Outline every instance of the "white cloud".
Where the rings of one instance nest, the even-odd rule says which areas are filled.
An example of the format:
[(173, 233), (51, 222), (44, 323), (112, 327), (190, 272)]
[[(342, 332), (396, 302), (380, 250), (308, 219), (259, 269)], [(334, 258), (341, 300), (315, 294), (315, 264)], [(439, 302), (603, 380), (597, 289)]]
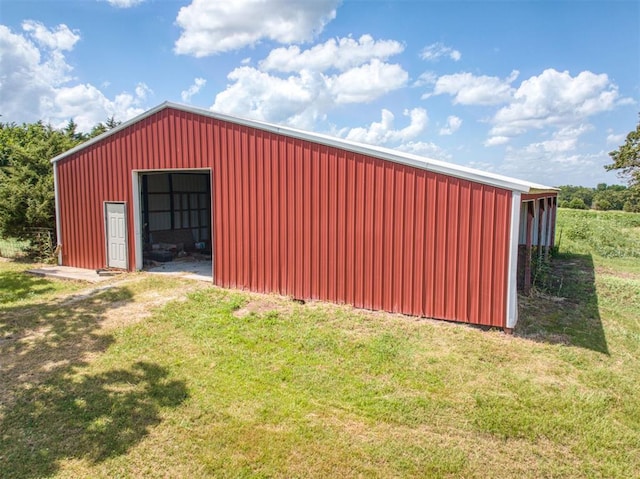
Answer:
[(394, 148), (398, 150), (429, 158), (445, 161), (451, 161), (452, 158), (450, 154), (433, 142), (415, 141), (408, 141)]
[[(548, 153), (563, 153), (569, 151), (575, 150), (578, 144), (579, 137), (586, 132), (592, 130), (593, 126), (589, 124), (580, 124), (576, 125), (569, 125), (558, 129), (554, 131), (550, 139), (531, 143), (522, 149), (524, 152), (531, 153), (541, 152)], [(504, 144), (509, 142), (511, 138), (507, 136), (490, 136), (484, 143), (485, 146), (494, 146)]]
[[(576, 123), (576, 124), (558, 127), (550, 134), (545, 130), (541, 135), (543, 139), (539, 141), (530, 142), (522, 146), (506, 146), (504, 156), (504, 161), (497, 168), (498, 172), (512, 176), (523, 178), (544, 184), (554, 185), (565, 184), (580, 184), (584, 185), (595, 184), (602, 181), (604, 171), (603, 167), (609, 160), (608, 155), (603, 151), (592, 153), (588, 152), (580, 140), (581, 136), (595, 129), (590, 123)], [(510, 137), (505, 137), (505, 142), (510, 141)]]
[(446, 126), (440, 129), (439, 132), (440, 135), (451, 135), (455, 132), (461, 127), (462, 123), (462, 119), (456, 116), (452, 115), (448, 116)]
[(384, 63), (374, 59), (369, 63), (349, 70), (329, 80), (330, 90), (335, 99), (336, 103), (363, 103), (371, 101), (389, 92), (405, 85), (408, 80), (408, 74), (400, 65)]
[(364, 34), (357, 41), (349, 37), (329, 40), (325, 43), (316, 45), (309, 49), (302, 51), (296, 45), (285, 48), (279, 48), (272, 50), (266, 58), (260, 62), (260, 68), (264, 71), (276, 70), (282, 72), (295, 72), (305, 69), (324, 71), (331, 69), (342, 71), (355, 67), (373, 59), (384, 60), (403, 51), (404, 47), (401, 43), (391, 40), (380, 40), (376, 41), (369, 35)]
[(498, 169), (501, 173), (516, 177), (525, 178), (532, 181), (550, 185), (569, 184), (584, 185), (595, 184), (602, 181), (604, 171), (603, 166), (611, 161), (606, 152), (585, 153), (573, 148), (563, 151), (556, 151), (548, 145), (536, 144), (531, 144), (521, 148), (506, 147), (505, 160)]
[(118, 120), (126, 120), (144, 112), (144, 109), (141, 105), (149, 89), (143, 84), (138, 84), (135, 95), (124, 92), (117, 95), (112, 101), (104, 95), (101, 91), (91, 84), (80, 84), (70, 87), (62, 87), (57, 90), (54, 97), (44, 101), (43, 116), (55, 126), (61, 127), (72, 117), (77, 124), (80, 131), (87, 131), (100, 122), (104, 122), (107, 118), (114, 117)]
[[(506, 79), (490, 76), (476, 76), (470, 73), (465, 72), (442, 76), (436, 79), (434, 88), (433, 95), (448, 94), (454, 96), (454, 104), (473, 105), (494, 105), (508, 102), (512, 97), (515, 91), (511, 84), (518, 77), (519, 72), (515, 70)], [(432, 95), (428, 93), (423, 98)]]
[(567, 138), (563, 139), (552, 139), (539, 142), (535, 142), (530, 144), (523, 150), (530, 153), (563, 153), (575, 150), (577, 145), (577, 138)]
[(332, 102), (328, 97), (328, 90), (325, 82), (321, 75), (302, 71), (300, 75), (292, 75), (287, 78), (282, 78), (263, 72), (251, 67), (243, 66), (233, 70), (228, 77), (233, 83), (217, 96), (211, 110), (227, 113), (306, 128), (311, 128), (315, 121), (322, 116), (321, 110), (326, 110)]
[(190, 102), (192, 97), (198, 93), (206, 84), (206, 79), (198, 77), (194, 79), (194, 82), (188, 89), (181, 92), (181, 97), (184, 102)]
[(567, 71), (559, 72), (553, 69), (547, 69), (538, 76), (534, 76), (522, 82), (520, 86), (514, 93), (511, 102), (496, 113), (492, 121), (494, 125), (490, 132), (491, 136), (513, 136), (521, 134), (532, 129), (540, 129), (548, 126), (574, 124), (595, 114), (614, 109), (620, 102), (617, 86), (611, 82), (606, 74), (595, 74), (589, 71), (583, 71), (573, 78)]
[(95, 86), (88, 84), (79, 84), (73, 85), (72, 68), (67, 62), (63, 52), (71, 50), (80, 37), (79, 33), (71, 31), (65, 24), (50, 29), (39, 23), (28, 21), (22, 24), (25, 34), (13, 33), (7, 26), (0, 25), (0, 111), (3, 116), (3, 121), (30, 122), (41, 120), (49, 122), (56, 127), (64, 126), (72, 117), (77, 124), (80, 130), (87, 131), (97, 123), (113, 116), (120, 120), (126, 120), (143, 111), (142, 103), (151, 90), (144, 84), (137, 85), (135, 94), (121, 93), (112, 100), (108, 98)]
[[(550, 139), (539, 142), (535, 142), (528, 145), (523, 149), (526, 153), (537, 154), (535, 153), (545, 154), (547, 153), (556, 155), (576, 150), (579, 138), (582, 134), (594, 128), (588, 124), (581, 124), (577, 126), (566, 126), (555, 131)], [(555, 158), (563, 157), (560, 155)]]
[[(413, 84), (412, 86), (417, 87), (428, 85), (432, 85), (436, 83), (437, 79), (437, 75), (433, 72), (423, 72)], [(429, 94), (427, 95), (423, 95), (423, 99), (424, 99), (432, 95)]]
[(420, 54), (421, 58), (428, 61), (438, 61), (441, 57), (446, 56), (455, 61), (459, 61), (461, 58), (461, 54), (459, 51), (447, 46), (440, 42), (436, 42), (436, 43), (429, 45), (424, 48)]
[(616, 134), (610, 133), (609, 135), (608, 133), (606, 140), (608, 144), (610, 144), (619, 145), (623, 143), (626, 137), (625, 133), (620, 134)]
[(26, 32), (40, 45), (49, 49), (59, 51), (71, 50), (77, 41), (81, 38), (79, 34), (70, 30), (68, 26), (64, 24), (60, 24), (54, 29), (47, 29), (42, 23), (31, 20), (27, 20), (22, 23), (22, 29)]
[(176, 22), (183, 31), (175, 44), (175, 53), (202, 57), (255, 45), (263, 39), (267, 39), (283, 44), (309, 41), (322, 31), (325, 25), (336, 17), (336, 9), (341, 0), (276, 0), (272, 1), (256, 0), (212, 1), (206, 0), (194, 0), (187, 6), (180, 8)]
[(135, 95), (138, 100), (138, 102), (140, 102), (147, 99), (148, 94), (152, 94), (153, 92), (145, 83), (141, 82), (136, 85), (135, 91)]
[(473, 161), (469, 161), (464, 165), (478, 170), (479, 170), (487, 172), (496, 172), (496, 164), (485, 161), (475, 161), (471, 160)]
[(395, 117), (391, 111), (384, 109), (381, 112), (381, 122), (373, 122), (368, 128), (353, 128), (347, 131), (345, 135), (346, 139), (363, 143), (378, 145), (382, 145), (390, 143), (406, 142), (413, 139), (426, 130), (428, 120), (427, 111), (421, 108), (417, 108), (410, 110), (406, 110), (402, 113), (410, 118), (410, 124), (404, 128), (400, 129), (394, 129), (394, 123)]
[(484, 145), (488, 147), (501, 145), (509, 142), (510, 138), (505, 136), (490, 136), (484, 143)]
[(321, 73), (304, 70), (298, 74), (282, 78), (251, 67), (238, 67), (227, 76), (233, 83), (217, 96), (211, 110), (268, 121), (283, 123), (301, 128), (312, 129), (317, 121), (325, 118), (328, 111), (342, 104), (369, 102), (401, 86), (406, 82), (408, 74), (397, 65), (384, 64), (374, 60), (372, 63), (351, 69), (339, 75), (328, 76)]
[(42, 52), (30, 39), (23, 35), (13, 33), (7, 26), (0, 25), (0, 81), (0, 109), (4, 121), (29, 121), (39, 119), (41, 98), (53, 95), (54, 88), (70, 80), (71, 67), (65, 62), (63, 54), (58, 50), (46, 50)]
[[(216, 96), (212, 110), (309, 129), (313, 129), (316, 123), (325, 119), (329, 111), (344, 104), (363, 103), (370, 102), (392, 91), (405, 86), (408, 81), (408, 74), (401, 66), (381, 61), (394, 52), (402, 51), (402, 45), (377, 41), (365, 35), (357, 41), (347, 38), (325, 43), (306, 50), (295, 48), (277, 49), (271, 52), (265, 60), (258, 62), (258, 67), (242, 66), (233, 70), (228, 76), (231, 83)], [(295, 73), (290, 72), (284, 60), (289, 57), (295, 65)]]
[(140, 4), (144, 2), (146, 0), (106, 0), (110, 5), (119, 8), (128, 8), (139, 5)]

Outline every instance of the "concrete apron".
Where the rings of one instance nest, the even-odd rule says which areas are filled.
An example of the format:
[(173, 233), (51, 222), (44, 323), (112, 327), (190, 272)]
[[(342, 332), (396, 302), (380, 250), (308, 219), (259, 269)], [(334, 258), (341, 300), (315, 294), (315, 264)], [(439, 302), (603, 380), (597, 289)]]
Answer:
[(114, 277), (114, 274), (103, 275), (99, 275), (96, 270), (79, 268), (64, 266), (41, 266), (43, 267), (27, 270), (26, 272), (34, 275), (69, 280), (83, 281), (92, 283), (96, 283), (108, 280)]
[(144, 270), (152, 274), (170, 275), (177, 276), (184, 278), (209, 282), (213, 282), (212, 269), (212, 262), (203, 260), (186, 261), (175, 260), (170, 262), (160, 263), (152, 267), (148, 267)]
[[(213, 282), (212, 271), (212, 261), (195, 261), (191, 262), (173, 261), (148, 268), (145, 271), (151, 274), (171, 275), (183, 278), (209, 282)], [(26, 272), (34, 275), (67, 280), (83, 281), (91, 283), (96, 283), (103, 282), (118, 276), (118, 272), (106, 272), (102, 274), (98, 274), (96, 270), (71, 267), (67, 266), (43, 266), (41, 267), (28, 270)]]

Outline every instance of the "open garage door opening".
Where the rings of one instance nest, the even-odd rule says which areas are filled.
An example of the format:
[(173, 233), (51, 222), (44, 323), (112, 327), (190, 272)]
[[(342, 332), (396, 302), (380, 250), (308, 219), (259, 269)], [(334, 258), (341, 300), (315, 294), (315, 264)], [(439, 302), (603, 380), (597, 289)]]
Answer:
[(144, 269), (155, 272), (160, 272), (193, 275), (212, 279), (212, 250), (211, 175), (209, 171), (177, 171), (140, 172), (138, 180), (139, 198), (140, 241)]

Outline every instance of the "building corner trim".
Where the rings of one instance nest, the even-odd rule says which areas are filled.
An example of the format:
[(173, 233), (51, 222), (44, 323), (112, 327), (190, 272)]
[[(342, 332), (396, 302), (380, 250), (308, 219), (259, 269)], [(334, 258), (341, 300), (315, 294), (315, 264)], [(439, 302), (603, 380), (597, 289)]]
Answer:
[(518, 320), (518, 312), (517, 303), (518, 299), (517, 286), (517, 273), (518, 251), (520, 219), (521, 199), (521, 193), (512, 191), (511, 222), (509, 249), (507, 293), (506, 312), (506, 329), (514, 329)]
[(62, 266), (62, 259), (63, 261), (61, 238), (62, 240), (62, 233), (60, 213), (59, 183), (58, 176), (58, 166), (56, 162), (53, 165), (54, 193), (54, 198), (56, 233), (56, 238), (57, 264)]

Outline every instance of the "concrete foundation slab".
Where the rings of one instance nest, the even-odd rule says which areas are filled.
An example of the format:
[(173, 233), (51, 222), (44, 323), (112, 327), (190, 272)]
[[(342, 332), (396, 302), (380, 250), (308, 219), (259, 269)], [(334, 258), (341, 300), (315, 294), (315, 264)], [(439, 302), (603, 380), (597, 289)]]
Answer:
[(204, 260), (193, 260), (189, 258), (185, 258), (184, 260), (179, 259), (170, 262), (162, 263), (152, 267), (147, 268), (146, 271), (152, 274), (161, 274), (177, 276), (189, 279), (211, 282), (213, 281), (212, 270), (212, 262)]
[(35, 275), (69, 280), (84, 281), (94, 283), (105, 281), (114, 277), (114, 274), (100, 275), (94, 270), (64, 266), (41, 266), (43, 267), (27, 270), (27, 273)]
[[(152, 274), (160, 274), (177, 276), (189, 279), (211, 282), (213, 281), (212, 270), (212, 262), (204, 260), (177, 260), (165, 263), (160, 263), (152, 267), (146, 268), (145, 271)], [(89, 282), (96, 283), (108, 280), (118, 276), (118, 272), (108, 272), (103, 274), (99, 274), (94, 270), (64, 266), (44, 266), (26, 271), (30, 274), (54, 278)]]

